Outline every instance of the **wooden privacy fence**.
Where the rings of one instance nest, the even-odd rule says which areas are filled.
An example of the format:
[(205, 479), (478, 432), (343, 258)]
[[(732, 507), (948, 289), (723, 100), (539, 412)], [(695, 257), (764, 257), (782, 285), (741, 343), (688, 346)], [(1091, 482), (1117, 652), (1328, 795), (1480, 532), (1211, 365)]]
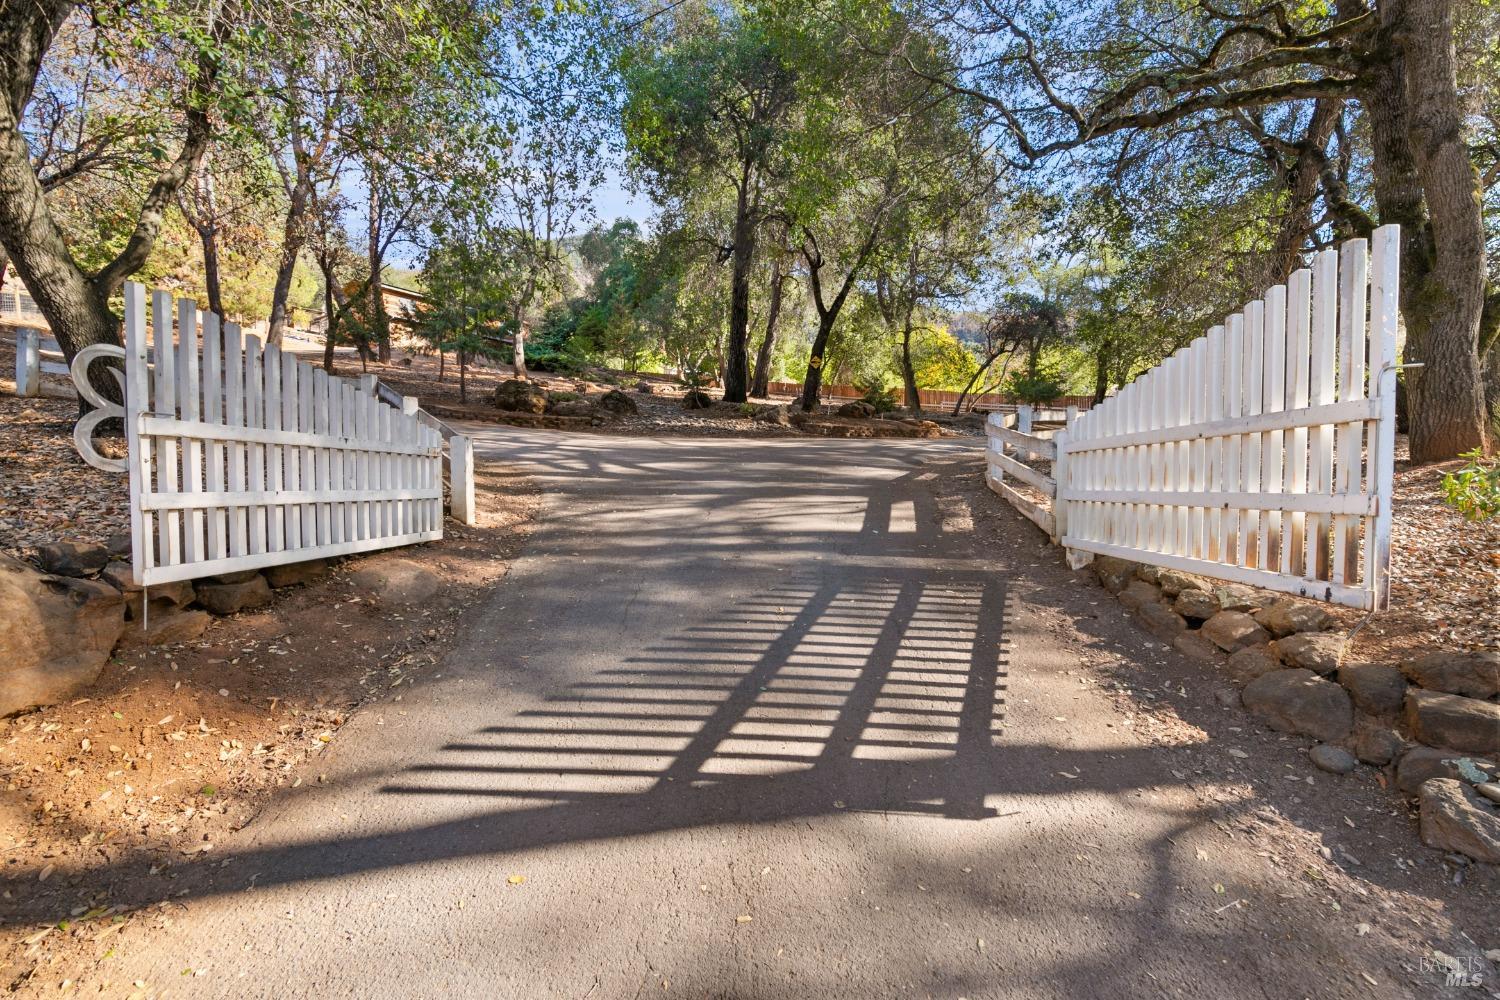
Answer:
[[(969, 394), (964, 400), (968, 408), (1001, 408), (1013, 410), (1024, 404), (1016, 397), (995, 393)], [(958, 401), (960, 393), (955, 391), (918, 389), (923, 406), (936, 407), (950, 407)], [(857, 399), (863, 397), (865, 391), (853, 385), (821, 385), (820, 397), (834, 399)], [(1051, 401), (1049, 406), (1060, 411), (1066, 408), (1085, 410), (1094, 405), (1092, 396), (1063, 396)], [(802, 391), (802, 383), (778, 382), (768, 382), (768, 391), (773, 394), (799, 396)], [(894, 390), (899, 405), (905, 405), (905, 390), (899, 387)]]
[[(1372, 235), (1317, 254), (1313, 263), (1241, 310), (1046, 441), (991, 423), (991, 482), (1008, 499), (1036, 505), (999, 480), (1010, 474), (1054, 495), (1049, 521), (1023, 509), (1067, 549), (1074, 564), (1093, 555), (1114, 556), (1373, 610), (1388, 606), (1400, 229), (1385, 225)], [(1055, 462), (1049, 478), (1002, 454), (1018, 437)]]
[[(127, 438), (133, 568), (136, 583), (147, 585), (440, 539), (443, 531), (442, 436), (420, 419), (416, 398), (404, 398), (398, 408), (384, 404), (375, 394), (249, 336), (188, 300), (176, 301), (166, 292), (153, 293), (148, 327), (146, 288), (133, 282), (125, 284), (124, 419)], [(74, 361), (74, 381), (85, 395), (91, 394), (85, 376), (91, 357), (86, 350)], [(472, 497), (472, 485), (455, 482), (455, 492)], [(465, 457), (472, 463), (467, 440), (456, 438)], [(153, 341), (155, 364), (148, 363), (148, 339)], [(88, 443), (84, 419), (80, 451)]]

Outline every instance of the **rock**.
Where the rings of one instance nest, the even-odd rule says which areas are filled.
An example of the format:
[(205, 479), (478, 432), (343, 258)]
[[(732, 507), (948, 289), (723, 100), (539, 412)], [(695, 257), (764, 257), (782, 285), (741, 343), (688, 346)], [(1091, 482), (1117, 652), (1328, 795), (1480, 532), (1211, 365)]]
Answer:
[(132, 542), (130, 534), (121, 533), (108, 536), (104, 543), (106, 549), (112, 558), (128, 561), (132, 553)]
[(41, 573), (17, 559), (0, 555), (0, 717), (65, 700), (97, 679), (124, 627), (124, 600), (121, 593), (107, 583)]
[(1409, 687), (1406, 695), (1405, 720), (1408, 728), (1417, 739), (1427, 744), (1486, 754), (1500, 753), (1500, 704), (1444, 693)]
[(1205, 621), (1201, 629), (1202, 634), (1226, 652), (1231, 652), (1254, 645), (1265, 643), (1269, 637), (1265, 630), (1246, 613), (1235, 611), (1222, 611)]
[(220, 575), (207, 578), (202, 582), (214, 584), (236, 584), (248, 582), (261, 575), (261, 570), (245, 570)]
[(319, 582), (327, 576), (330, 568), (329, 562), (325, 559), (316, 559), (267, 567), (263, 572), (266, 582), (273, 588), (309, 585)]
[(1179, 635), (1186, 631), (1187, 625), (1182, 617), (1160, 603), (1152, 600), (1136, 609), (1143, 625), (1156, 637), (1170, 643)]
[(1347, 774), (1353, 771), (1357, 765), (1357, 761), (1354, 755), (1339, 747), (1326, 744), (1318, 744), (1311, 749), (1309, 753), (1310, 758), (1317, 767), (1328, 772), (1338, 774)]
[(1283, 669), (1282, 664), (1278, 661), (1262, 646), (1250, 646), (1240, 649), (1229, 656), (1226, 666), (1231, 678), (1238, 684), (1242, 686), (1271, 671)]
[(1233, 709), (1240, 706), (1240, 696), (1238, 690), (1228, 687), (1221, 687), (1214, 688), (1213, 695), (1216, 702), (1224, 709)]
[(1218, 599), (1221, 609), (1228, 611), (1249, 612), (1265, 606), (1267, 598), (1262, 593), (1250, 587), (1236, 584), (1220, 584), (1214, 588), (1214, 593)]
[(93, 576), (105, 568), (110, 558), (107, 548), (101, 544), (60, 541), (39, 546), (37, 550), (37, 562), (44, 573), (77, 578)]
[(648, 395), (657, 393), (661, 390), (658, 384), (645, 380), (639, 380), (635, 386), (635, 390), (639, 393)]
[(500, 383), (496, 388), (494, 395), (494, 405), (502, 411), (541, 414), (545, 412), (547, 407), (547, 399), (545, 391), (539, 386), (531, 381), (519, 379), (510, 379)]
[(237, 582), (199, 582), (195, 588), (197, 602), (213, 614), (222, 616), (263, 607), (272, 601), (272, 592), (265, 578), (256, 571), (249, 579)]
[(164, 608), (159, 611), (154, 602), (144, 630), (138, 623), (133, 623), (124, 630), (119, 643), (122, 648), (168, 645), (192, 641), (200, 637), (212, 620), (208, 612), (200, 609), (174, 611)]
[(1273, 641), (1269, 648), (1274, 655), (1289, 667), (1302, 667), (1323, 675), (1330, 674), (1337, 670), (1345, 642), (1345, 636), (1340, 633), (1300, 633)]
[(1485, 798), (1500, 805), (1500, 783), (1490, 782), (1486, 782), (1474, 786), (1476, 792)]
[(1492, 777), (1496, 772), (1496, 766), (1489, 761), (1466, 757), (1458, 753), (1418, 745), (1401, 756), (1396, 773), (1396, 784), (1399, 790), (1409, 795), (1415, 795), (1426, 781), (1433, 778), (1449, 778), (1464, 780), (1464, 774)]
[(1469, 786), (1453, 779), (1434, 778), (1422, 783), (1419, 800), (1421, 839), (1425, 845), (1441, 850), (1457, 852), (1484, 863), (1500, 864), (1500, 813)]
[(1152, 584), (1138, 579), (1133, 579), (1116, 595), (1121, 604), (1132, 610), (1138, 610), (1149, 604), (1155, 604), (1159, 601), (1160, 593), (1159, 588)]
[(638, 414), (638, 407), (634, 399), (624, 392), (618, 389), (612, 389), (597, 401), (596, 407), (599, 412), (615, 416), (625, 416)]
[(1176, 636), (1172, 641), (1172, 647), (1180, 653), (1193, 659), (1205, 662), (1215, 662), (1222, 655), (1214, 644), (1203, 638), (1199, 632), (1193, 631), (1186, 631)]
[(711, 408), (714, 404), (713, 398), (707, 393), (698, 389), (691, 389), (683, 396), (681, 405), (684, 410), (699, 410)]
[(1200, 577), (1172, 569), (1162, 569), (1158, 575), (1157, 581), (1161, 587), (1163, 594), (1169, 597), (1175, 597), (1185, 591), (1196, 590), (1208, 591), (1209, 587), (1207, 581)]
[(549, 404), (547, 412), (553, 416), (564, 417), (589, 417), (593, 415), (594, 407), (588, 400), (565, 400)]
[(1500, 693), (1500, 652), (1487, 651), (1483, 652), (1436, 652), (1402, 662), (1401, 670), (1412, 683), (1430, 690), (1482, 699), (1491, 698)]
[(790, 420), (786, 406), (773, 404), (760, 407), (755, 411), (753, 419), (758, 422), (784, 427), (790, 426)]
[(1339, 742), (1349, 734), (1353, 720), (1353, 710), (1348, 694), (1338, 685), (1304, 669), (1286, 669), (1266, 673), (1247, 684), (1242, 693), (1245, 708), (1276, 730), (1308, 736), (1326, 743)]
[(1212, 593), (1197, 588), (1179, 591), (1173, 609), (1188, 619), (1201, 622), (1207, 620), (1220, 612), (1219, 602)]
[(177, 581), (172, 583), (154, 584), (144, 593), (139, 587), (125, 593), (127, 620), (138, 621), (143, 617), (142, 607), (144, 598), (149, 597), (150, 617), (160, 614), (169, 614), (191, 603), (196, 597), (195, 589), (191, 581)]
[(1384, 664), (1354, 663), (1344, 665), (1338, 669), (1337, 679), (1349, 692), (1357, 708), (1374, 715), (1392, 715), (1400, 711), (1404, 701), (1407, 684), (1400, 670), (1395, 666)]
[(839, 406), (836, 411), (837, 416), (849, 418), (866, 419), (876, 417), (876, 411), (874, 406), (863, 400), (852, 400)]
[(1356, 724), (1349, 742), (1350, 749), (1359, 761), (1373, 766), (1382, 767), (1399, 758), (1406, 749), (1406, 743), (1398, 733), (1388, 727), (1379, 725), (1368, 719), (1361, 719)]
[(1317, 604), (1286, 598), (1279, 598), (1254, 614), (1255, 619), (1275, 637), (1280, 638), (1299, 633), (1324, 631), (1333, 623), (1333, 618), (1326, 610)]
[(99, 579), (109, 584), (122, 593), (138, 592), (140, 588), (133, 582), (133, 571), (130, 563), (116, 560), (109, 562), (99, 575)]
[(401, 605), (419, 603), (435, 596), (441, 587), (441, 580), (435, 572), (420, 564), (403, 558), (385, 558), (356, 569), (350, 579), (355, 587), (369, 592), (382, 603)]
[(1135, 574), (1139, 580), (1152, 584), (1159, 585), (1160, 575), (1162, 571), (1161, 567), (1143, 564), (1137, 567)]
[(1109, 556), (1095, 557), (1092, 567), (1102, 586), (1111, 593), (1118, 594), (1127, 586), (1139, 564), (1130, 561)]

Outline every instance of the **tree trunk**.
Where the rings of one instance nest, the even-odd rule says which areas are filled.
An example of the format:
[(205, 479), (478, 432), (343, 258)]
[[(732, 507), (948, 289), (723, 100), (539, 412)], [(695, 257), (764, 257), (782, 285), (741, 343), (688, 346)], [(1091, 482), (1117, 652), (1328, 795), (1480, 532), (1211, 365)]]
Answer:
[(742, 173), (738, 192), (732, 251), (732, 279), (728, 335), (723, 370), (723, 401), (737, 403), (746, 401), (749, 381), (748, 344), (749, 306), (755, 236), (749, 187), (751, 183), (748, 166)]
[(787, 276), (778, 257), (773, 263), (765, 335), (759, 349), (749, 395), (758, 398), (766, 398), (769, 394), (769, 378), (773, 355), (776, 328), (782, 303), (783, 287)]
[(1096, 353), (1095, 360), (1095, 385), (1093, 395), (1093, 405), (1101, 405), (1107, 396), (1110, 385), (1108, 358), (1110, 342), (1106, 341)]
[(807, 369), (804, 379), (800, 405), (803, 412), (811, 412), (818, 403), (822, 381), (822, 374), (825, 358), (825, 353), (836, 318), (836, 313), (820, 313), (819, 326), (812, 345)]
[(1279, 222), (1263, 285), (1268, 286), (1285, 283), (1300, 263), (1302, 250), (1315, 223), (1311, 214), (1319, 192), (1320, 169), (1326, 158), (1324, 153), (1343, 107), (1342, 98), (1318, 98), (1315, 103), (1307, 129), (1298, 145), (1298, 152), (1286, 178), (1287, 204)]
[(376, 343), (380, 362), (389, 362), (391, 355), (390, 332), (385, 313), (382, 290), (383, 270), (383, 252), (381, 247), (380, 202), (377, 188), (371, 184), (368, 203), (368, 244), (367, 248), (370, 276), (368, 292), (371, 336)]
[(902, 345), (901, 358), (904, 389), (908, 411), (914, 415), (922, 413), (920, 392), (916, 382), (911, 353), (912, 315), (912, 307), (907, 305), (902, 334)]
[(460, 398), (461, 402), (467, 403), (466, 385), (467, 352), (461, 348), (457, 352), (457, 357), (459, 368), (459, 376)]
[(513, 359), (513, 366), (516, 378), (529, 379), (525, 355), (525, 344), (529, 333), (526, 314), (531, 299), (535, 293), (536, 283), (534, 277), (528, 277), (522, 297), (518, 300), (515, 311), (515, 328)]
[(1440, 461), (1486, 444), (1485, 412), (1477, 346), (1486, 286), (1484, 230), (1481, 211), (1482, 193), (1464, 138), (1463, 115), (1457, 92), (1452, 0), (1405, 0), (1407, 23), (1399, 38), (1404, 52), (1409, 134), (1424, 192), (1430, 222), (1432, 261), (1421, 287), (1421, 306), (1407, 317), (1407, 360), (1424, 362), (1426, 368), (1408, 371), (1412, 398), (1410, 439), (1412, 461)]
[(274, 288), (266, 344), (280, 346), (286, 324), (288, 296), (305, 234), (303, 221), (308, 202), (309, 181), (305, 177), (305, 167), (300, 161), (297, 165), (298, 176), (291, 193), (284, 225), (282, 244)]

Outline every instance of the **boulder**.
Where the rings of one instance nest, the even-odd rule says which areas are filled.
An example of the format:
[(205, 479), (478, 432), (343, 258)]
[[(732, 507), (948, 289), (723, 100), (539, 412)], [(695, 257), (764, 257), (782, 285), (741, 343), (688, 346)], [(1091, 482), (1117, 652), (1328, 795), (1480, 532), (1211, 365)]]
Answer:
[(1176, 636), (1172, 641), (1172, 647), (1180, 653), (1193, 659), (1205, 662), (1213, 662), (1219, 659), (1222, 655), (1214, 644), (1207, 640), (1197, 631), (1186, 631)]
[(1173, 569), (1161, 569), (1157, 581), (1161, 587), (1163, 594), (1169, 597), (1175, 597), (1186, 591), (1196, 590), (1207, 591), (1209, 587), (1207, 581), (1200, 577)]
[(1304, 669), (1286, 669), (1266, 673), (1247, 684), (1242, 693), (1242, 700), (1246, 709), (1276, 730), (1308, 736), (1326, 743), (1339, 742), (1347, 736), (1352, 726), (1353, 710), (1348, 694), (1338, 685)]
[(790, 426), (790, 421), (786, 406), (773, 404), (760, 407), (755, 411), (753, 419), (758, 422), (784, 427)]
[(1334, 673), (1338, 668), (1346, 637), (1340, 633), (1300, 633), (1273, 641), (1269, 648), (1274, 655), (1289, 667), (1302, 667), (1323, 675)]
[(1383, 767), (1400, 757), (1406, 749), (1406, 742), (1392, 729), (1365, 718), (1357, 721), (1349, 743), (1349, 749), (1360, 762), (1379, 767)]
[(837, 408), (836, 415), (847, 418), (866, 419), (876, 417), (876, 410), (873, 405), (863, 400), (852, 400), (841, 405)]
[(1158, 602), (1155, 601), (1141, 605), (1136, 611), (1146, 629), (1158, 638), (1170, 643), (1186, 631), (1187, 625), (1184, 619), (1175, 612)]
[(714, 402), (713, 398), (707, 393), (699, 389), (690, 389), (682, 398), (681, 406), (685, 410), (700, 410), (712, 408)]
[(1500, 783), (1490, 782), (1486, 782), (1474, 786), (1475, 791), (1483, 797), (1495, 803), (1500, 804)]
[(124, 600), (121, 593), (107, 583), (41, 573), (19, 560), (0, 555), (0, 717), (67, 699), (97, 679), (124, 627)]
[(77, 578), (93, 576), (105, 568), (111, 558), (108, 550), (103, 544), (60, 541), (39, 546), (36, 553), (36, 561), (44, 573)]
[(272, 592), (265, 578), (255, 571), (247, 580), (225, 582), (215, 582), (219, 579), (198, 582), (195, 587), (196, 599), (201, 606), (216, 615), (229, 615), (244, 610), (254, 610), (268, 605), (272, 600)]
[(1137, 567), (1135, 574), (1138, 579), (1145, 582), (1160, 586), (1160, 575), (1162, 571), (1161, 567), (1153, 565), (1142, 565)]
[(1205, 621), (1220, 612), (1219, 602), (1211, 592), (1199, 589), (1188, 589), (1179, 591), (1173, 609), (1188, 619), (1200, 622)]
[(1255, 619), (1275, 637), (1280, 638), (1299, 633), (1324, 631), (1335, 621), (1324, 608), (1316, 604), (1287, 598), (1279, 598), (1253, 614)]
[(1269, 672), (1283, 669), (1282, 664), (1278, 661), (1262, 646), (1249, 646), (1234, 652), (1227, 660), (1226, 668), (1232, 679), (1241, 686)]
[(1138, 610), (1149, 604), (1155, 604), (1159, 601), (1160, 593), (1159, 588), (1152, 584), (1139, 579), (1133, 579), (1121, 590), (1117, 596), (1121, 604), (1132, 610)]
[(1396, 784), (1399, 790), (1409, 795), (1416, 795), (1423, 784), (1433, 778), (1450, 778), (1477, 783), (1476, 778), (1482, 780), (1496, 774), (1495, 764), (1490, 761), (1467, 757), (1457, 753), (1424, 746), (1416, 746), (1404, 753), (1400, 758), (1396, 773)]
[(635, 390), (639, 393), (648, 395), (658, 393), (661, 387), (656, 383), (645, 380), (639, 380), (635, 386)]
[(360, 567), (351, 574), (351, 582), (355, 587), (368, 592), (377, 600), (385, 604), (406, 605), (423, 602), (436, 596), (441, 587), (441, 580), (436, 573), (424, 566), (408, 559), (396, 558), (384, 558)]
[(1223, 610), (1243, 612), (1251, 612), (1266, 605), (1267, 599), (1263, 593), (1247, 586), (1236, 584), (1220, 584), (1213, 589)]
[(1226, 652), (1233, 652), (1249, 646), (1265, 643), (1270, 636), (1252, 617), (1242, 612), (1225, 610), (1218, 613), (1204, 623), (1201, 629), (1203, 635)]
[(1310, 749), (1309, 755), (1311, 760), (1319, 769), (1336, 774), (1347, 774), (1353, 771), (1358, 763), (1355, 756), (1342, 748), (1326, 744), (1319, 744)]
[(1412, 683), (1430, 690), (1481, 699), (1492, 698), (1500, 693), (1500, 652), (1485, 651), (1481, 652), (1436, 652), (1405, 661), (1401, 664), (1401, 670)]
[(1429, 847), (1459, 853), (1484, 863), (1500, 864), (1500, 812), (1465, 783), (1445, 778), (1434, 778), (1422, 783), (1419, 800), (1421, 840)]
[(549, 404), (548, 409), (549, 414), (560, 417), (589, 417), (593, 415), (594, 407), (588, 400), (565, 400)]
[(273, 588), (309, 585), (319, 582), (328, 575), (330, 568), (329, 563), (325, 558), (271, 566), (264, 569), (263, 574), (268, 584)]
[(547, 406), (546, 392), (539, 386), (531, 381), (519, 379), (510, 379), (500, 383), (496, 388), (494, 395), (494, 405), (501, 411), (539, 414), (545, 413)]
[(137, 622), (129, 625), (124, 631), (120, 640), (121, 648), (168, 645), (192, 641), (200, 637), (212, 620), (208, 612), (200, 609), (179, 610), (161, 609), (159, 614), (154, 602), (144, 628)]
[(628, 394), (618, 389), (612, 389), (599, 399), (596, 405), (597, 410), (601, 413), (617, 416), (624, 416), (633, 415), (639, 412), (637, 404)]
[(132, 551), (132, 543), (131, 536), (127, 533), (118, 533), (108, 536), (105, 540), (104, 545), (112, 559), (116, 559), (128, 561), (131, 557)]
[(1349, 692), (1356, 708), (1376, 716), (1392, 715), (1399, 712), (1404, 702), (1407, 684), (1398, 667), (1386, 664), (1353, 663), (1341, 666), (1338, 670), (1337, 679)]
[(1139, 564), (1126, 560), (1110, 556), (1095, 557), (1092, 567), (1102, 586), (1111, 593), (1118, 594), (1127, 586)]
[(1419, 741), (1432, 745), (1485, 754), (1500, 754), (1500, 704), (1456, 695), (1410, 687), (1406, 693), (1405, 720), (1410, 731)]
[(261, 575), (261, 571), (252, 569), (223, 574), (207, 578), (201, 582), (215, 584), (235, 584), (246, 583)]

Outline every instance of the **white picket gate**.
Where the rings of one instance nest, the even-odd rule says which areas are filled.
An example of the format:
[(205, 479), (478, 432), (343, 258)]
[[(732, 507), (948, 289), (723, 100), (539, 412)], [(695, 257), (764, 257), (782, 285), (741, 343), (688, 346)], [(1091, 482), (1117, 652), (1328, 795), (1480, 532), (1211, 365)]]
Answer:
[(1388, 606), (1395, 414), (1399, 230), (1394, 224), (1375, 230), (1372, 246), (1361, 238), (1318, 253), (1311, 269), (1303, 269), (1152, 370), (1054, 435), (1054, 536), (1069, 552), (1115, 556), (1371, 610)]
[[(200, 316), (195, 302), (155, 291), (148, 325), (146, 288), (133, 282), (125, 284), (125, 405), (134, 577), (141, 586), (440, 539), (443, 532), (442, 437), (418, 418), (415, 398), (396, 410), (356, 385), (242, 333), (210, 312)], [(73, 370), (81, 392), (87, 387), (80, 376), (89, 359), (81, 355)], [(148, 362), (148, 336), (154, 343), (154, 365)], [(83, 448), (89, 430), (80, 420)]]

